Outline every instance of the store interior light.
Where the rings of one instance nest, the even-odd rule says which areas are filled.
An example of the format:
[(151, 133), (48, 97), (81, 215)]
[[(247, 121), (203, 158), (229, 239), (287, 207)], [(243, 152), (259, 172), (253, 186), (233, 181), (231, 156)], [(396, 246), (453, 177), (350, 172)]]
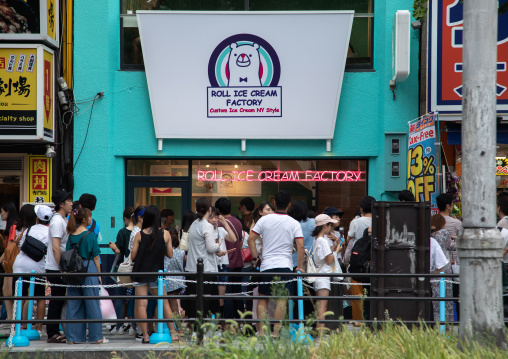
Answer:
[(206, 166), (208, 169), (210, 165), (207, 164)]
[(238, 168), (238, 165), (235, 164), (234, 167), (237, 168)]

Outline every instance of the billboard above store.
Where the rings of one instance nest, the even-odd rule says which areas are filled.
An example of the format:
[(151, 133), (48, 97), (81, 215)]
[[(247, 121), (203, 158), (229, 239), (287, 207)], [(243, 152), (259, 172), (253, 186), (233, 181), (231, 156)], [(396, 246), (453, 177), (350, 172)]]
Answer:
[(169, 138), (246, 139), (333, 139), (354, 11), (306, 12), (203, 12), (137, 11), (137, 15), (156, 137), (160, 139)]
[[(462, 112), (462, 76), (463, 66), (462, 59), (463, 37), (463, 2), (459, 0), (430, 0), (429, 5), (429, 31), (428, 35), (429, 43), (429, 54), (427, 103), (429, 112), (438, 111), (442, 114), (456, 114)], [(508, 113), (508, 14), (503, 14), (498, 17), (497, 76), (497, 113)], [(508, 0), (499, 0), (500, 4), (508, 2)]]
[(37, 140), (54, 141), (54, 54), (52, 50), (42, 45), (32, 45), (0, 44), (0, 140)]
[(2, 20), (0, 23), (0, 40), (43, 41), (55, 48), (59, 46), (59, 1), (55, 0), (0, 0), (0, 17)]

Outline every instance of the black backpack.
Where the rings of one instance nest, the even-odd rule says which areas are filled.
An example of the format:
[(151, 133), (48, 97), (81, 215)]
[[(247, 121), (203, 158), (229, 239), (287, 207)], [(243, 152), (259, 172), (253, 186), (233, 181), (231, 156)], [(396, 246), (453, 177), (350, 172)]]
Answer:
[[(93, 233), (88, 231), (82, 237), (78, 243), (71, 243), (70, 249), (61, 253), (59, 268), (62, 273), (87, 273), (88, 269), (89, 261), (86, 267), (83, 264), (83, 260), (80, 256), (78, 252), (83, 239), (91, 233)], [(77, 276), (69, 277), (63, 276), (62, 281), (66, 284), (79, 284), (87, 277), (83, 276)], [(90, 261), (90, 257), (88, 260)]]
[[(368, 227), (364, 232), (363, 237), (357, 239), (353, 247), (351, 252), (350, 263), (348, 270), (349, 273), (369, 273), (369, 263), (371, 260), (371, 235), (368, 234)], [(352, 279), (358, 282), (366, 283), (370, 282), (370, 277), (354, 277), (353, 275)]]

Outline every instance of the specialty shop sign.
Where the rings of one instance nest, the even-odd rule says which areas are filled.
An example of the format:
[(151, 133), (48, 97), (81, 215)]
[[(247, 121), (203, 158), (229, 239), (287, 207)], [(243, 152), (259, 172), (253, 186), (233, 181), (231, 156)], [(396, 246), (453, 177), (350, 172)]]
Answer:
[(437, 162), (436, 147), (436, 126), (437, 114), (429, 114), (409, 123), (408, 167), (407, 180), (407, 189), (411, 191), (415, 196), (417, 202), (431, 202), (431, 208), (432, 214), (438, 213), (436, 201), (437, 194), (436, 169)]
[(59, 1), (55, 0), (0, 0), (0, 40), (20, 40), (43, 41), (50, 46), (55, 48), (59, 46)]
[(0, 139), (19, 140), (39, 140), (54, 141), (54, 88), (53, 51), (42, 45), (28, 45), (0, 44)]
[(44, 156), (28, 156), (29, 167), (28, 194), (28, 202), (39, 203), (47, 203), (51, 202), (52, 189), (52, 159)]
[[(460, 113), (462, 109), (462, 98), (463, 94), (462, 79), (463, 63), (462, 59), (463, 39), (463, 1), (457, 0), (431, 0), (429, 11), (429, 58), (428, 111), (438, 111), (442, 113)], [(508, 60), (508, 14), (499, 15), (498, 22), (497, 61), (497, 112), (508, 112), (508, 70), (507, 66)], [(500, 0), (499, 5), (508, 2), (508, 0)]]
[[(328, 139), (333, 138), (353, 16), (353, 11), (309, 12), (207, 12), (137, 11), (145, 67), (156, 134), (157, 138), (274, 139)], [(318, 55), (311, 49), (320, 49)]]

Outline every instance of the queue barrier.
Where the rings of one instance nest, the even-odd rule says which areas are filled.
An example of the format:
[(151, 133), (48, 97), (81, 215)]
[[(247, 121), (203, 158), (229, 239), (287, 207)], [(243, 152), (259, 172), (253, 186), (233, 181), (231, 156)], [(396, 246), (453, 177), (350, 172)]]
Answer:
[[(217, 272), (204, 272), (204, 261), (200, 258), (197, 265), (197, 273), (185, 272), (185, 277), (194, 277), (196, 280), (182, 279), (178, 281), (196, 283), (196, 295), (173, 295), (170, 298), (192, 300), (196, 302), (197, 318), (186, 318), (184, 322), (195, 323), (203, 323), (216, 322), (217, 318), (203, 318), (204, 301), (222, 299), (255, 299), (260, 298), (269, 299), (290, 300), (290, 306), (295, 299), (299, 302), (298, 319), (291, 318), (282, 320), (268, 319), (255, 319), (241, 318), (242, 323), (277, 323), (298, 324), (298, 330), (294, 332), (293, 340), (303, 340), (308, 333), (304, 329), (303, 300), (316, 299), (342, 300), (383, 301), (398, 300), (396, 301), (441, 301), (439, 322), (444, 323), (444, 302), (458, 300), (454, 297), (445, 297), (444, 283), (460, 283), (446, 278), (457, 278), (460, 274), (384, 273), (372, 273), (360, 274), (342, 273), (340, 277), (412, 277), (427, 278), (440, 283), (440, 297), (371, 297), (346, 295), (336, 296), (303, 296), (303, 289), (304, 285), (302, 277), (336, 277), (336, 273), (325, 274), (321, 273), (298, 273), (297, 278), (268, 282), (256, 282), (255, 277), (266, 277), (266, 273), (254, 272), (247, 274), (253, 278), (251, 282), (243, 282), (226, 283), (214, 281), (205, 281), (205, 278), (213, 278), (224, 274)], [(103, 323), (112, 321), (101, 319), (57, 319), (53, 320), (21, 319), (21, 303), (23, 299), (34, 300), (48, 300), (47, 296), (33, 296), (35, 283), (45, 281), (45, 277), (97, 276), (97, 273), (0, 273), (1, 277), (30, 277), (30, 292), (28, 297), (21, 296), (22, 283), (21, 278), (17, 279), (16, 292), (13, 297), (4, 297), (3, 300), (15, 300), (15, 306), (16, 320), (4, 321), (4, 323), (11, 323), (15, 329), (11, 330), (10, 344), (16, 346), (24, 346), (29, 345), (29, 340), (21, 330), (21, 324), (27, 323), (27, 326), (36, 323), (52, 324), (61, 323)], [(212, 295), (204, 294), (204, 284), (248, 285), (266, 283), (286, 283), (297, 282), (298, 295), (294, 296), (277, 295), (267, 296), (245, 296), (249, 293), (238, 293), (234, 295)], [(157, 318), (143, 319), (115, 319), (114, 323), (125, 323), (152, 322), (157, 323), (157, 335), (150, 337), (150, 343), (171, 342), (171, 337), (163, 322), (168, 322), (163, 317), (163, 300), (169, 297), (162, 294), (164, 281), (173, 279), (163, 279), (168, 276), (174, 277), (176, 273), (164, 273), (160, 270), (158, 278), (158, 295), (133, 296), (121, 295), (111, 295), (107, 298), (113, 300), (158, 299), (158, 309)], [(100, 296), (52, 296), (51, 299), (63, 300), (84, 299), (105, 299)], [(338, 319), (325, 319), (318, 322), (327, 324), (348, 324), (351, 320), (340, 318)], [(437, 324), (432, 321), (420, 320), (399, 321), (405, 324)], [(274, 277), (294, 277), (295, 273), (269, 273)], [(197, 326), (197, 339), (199, 343), (203, 342), (203, 330), (201, 326)], [(385, 320), (357, 320), (356, 322), (366, 324), (381, 323)], [(133, 283), (104, 285), (105, 288), (133, 286)], [(246, 272), (228, 272), (226, 276), (245, 276)], [(345, 286), (355, 284), (330, 280), (332, 284)], [(115, 273), (114, 276), (131, 276), (133, 273)], [(135, 274), (141, 276), (153, 275), (152, 271)], [(112, 273), (103, 273), (104, 278)], [(458, 324), (455, 320), (447, 324)], [(370, 283), (360, 283), (367, 287)], [(60, 285), (70, 287), (76, 285)], [(442, 323), (440, 329), (445, 330)]]

